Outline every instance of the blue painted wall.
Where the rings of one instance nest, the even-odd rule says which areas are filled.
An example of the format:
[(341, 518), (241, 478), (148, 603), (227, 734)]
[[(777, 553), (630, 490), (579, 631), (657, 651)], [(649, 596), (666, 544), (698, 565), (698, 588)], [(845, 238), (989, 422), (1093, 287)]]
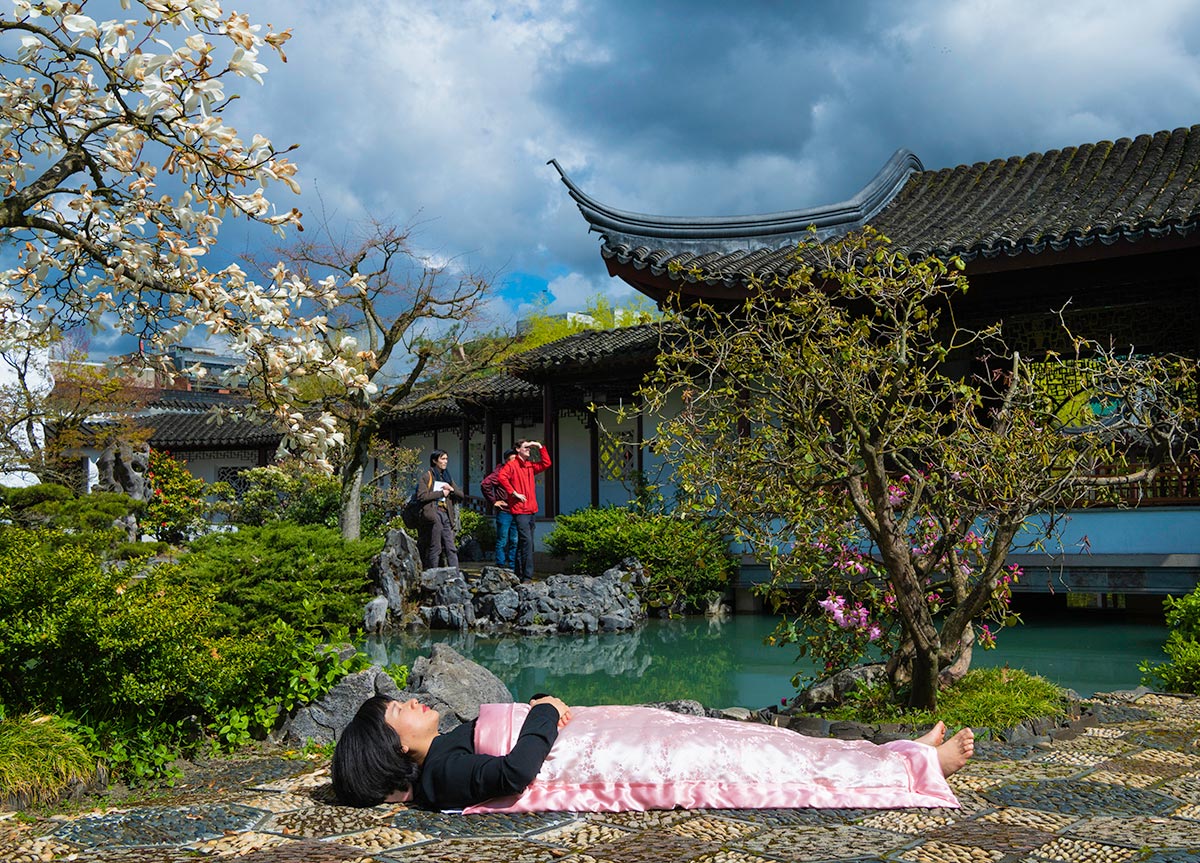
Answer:
[(1148, 507), (1128, 510), (1106, 509), (1076, 510), (1062, 524), (1060, 549), (1050, 542), (1045, 549), (1047, 553), (1134, 554), (1200, 554), (1200, 507)]

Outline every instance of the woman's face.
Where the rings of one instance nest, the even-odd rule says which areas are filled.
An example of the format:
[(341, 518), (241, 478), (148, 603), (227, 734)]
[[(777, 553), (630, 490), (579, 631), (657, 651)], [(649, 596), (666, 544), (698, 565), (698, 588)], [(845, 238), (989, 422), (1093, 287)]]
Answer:
[(436, 462), (436, 466), (440, 469), (446, 469), (448, 465), (448, 454), (443, 454), (437, 458)]
[(406, 701), (393, 700), (389, 702), (385, 710), (385, 723), (397, 733), (403, 746), (408, 742), (416, 742), (436, 733), (439, 720), (439, 713), (414, 699)]

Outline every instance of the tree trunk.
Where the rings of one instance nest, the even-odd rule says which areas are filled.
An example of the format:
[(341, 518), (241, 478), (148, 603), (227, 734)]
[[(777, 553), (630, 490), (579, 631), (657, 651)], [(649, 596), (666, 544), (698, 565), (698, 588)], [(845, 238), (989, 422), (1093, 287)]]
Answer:
[(352, 437), (348, 449), (347, 458), (341, 472), (341, 484), (339, 526), (343, 540), (356, 540), (360, 538), (361, 528), (361, 511), (363, 478), (369, 457), (368, 453), (369, 435), (360, 434)]
[(909, 706), (915, 709), (935, 709), (937, 699), (939, 670), (938, 649), (927, 650), (917, 649), (913, 655), (911, 684)]
[[(975, 639), (973, 627), (968, 625), (957, 645), (957, 653), (951, 657), (943, 656), (939, 663), (942, 667), (938, 674), (940, 688), (945, 688), (962, 679), (969, 670), (973, 656), (973, 647)], [(943, 629), (943, 652), (945, 652), (944, 637), (945, 633)]]

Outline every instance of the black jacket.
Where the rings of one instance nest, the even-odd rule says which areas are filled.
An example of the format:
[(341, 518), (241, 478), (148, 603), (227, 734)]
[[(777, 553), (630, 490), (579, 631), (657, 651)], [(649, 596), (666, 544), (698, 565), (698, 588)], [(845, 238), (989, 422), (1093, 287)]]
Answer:
[(558, 735), (558, 712), (552, 704), (539, 704), (531, 708), (522, 726), (518, 739), (511, 752), (505, 756), (476, 755), (474, 748), (475, 722), (467, 723), (434, 738), (423, 764), (420, 776), (414, 788), (414, 802), (427, 809), (459, 809), (494, 798), (518, 794), (523, 791), (536, 776)]

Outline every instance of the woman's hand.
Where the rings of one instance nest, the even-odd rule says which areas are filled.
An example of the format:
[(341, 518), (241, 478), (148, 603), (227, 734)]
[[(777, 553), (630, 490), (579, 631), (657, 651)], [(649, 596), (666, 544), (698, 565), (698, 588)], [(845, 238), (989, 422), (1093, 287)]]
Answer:
[(571, 720), (570, 708), (559, 698), (552, 696), (544, 696), (530, 700), (531, 707), (539, 704), (546, 703), (551, 704), (559, 713), (558, 728), (562, 728)]

